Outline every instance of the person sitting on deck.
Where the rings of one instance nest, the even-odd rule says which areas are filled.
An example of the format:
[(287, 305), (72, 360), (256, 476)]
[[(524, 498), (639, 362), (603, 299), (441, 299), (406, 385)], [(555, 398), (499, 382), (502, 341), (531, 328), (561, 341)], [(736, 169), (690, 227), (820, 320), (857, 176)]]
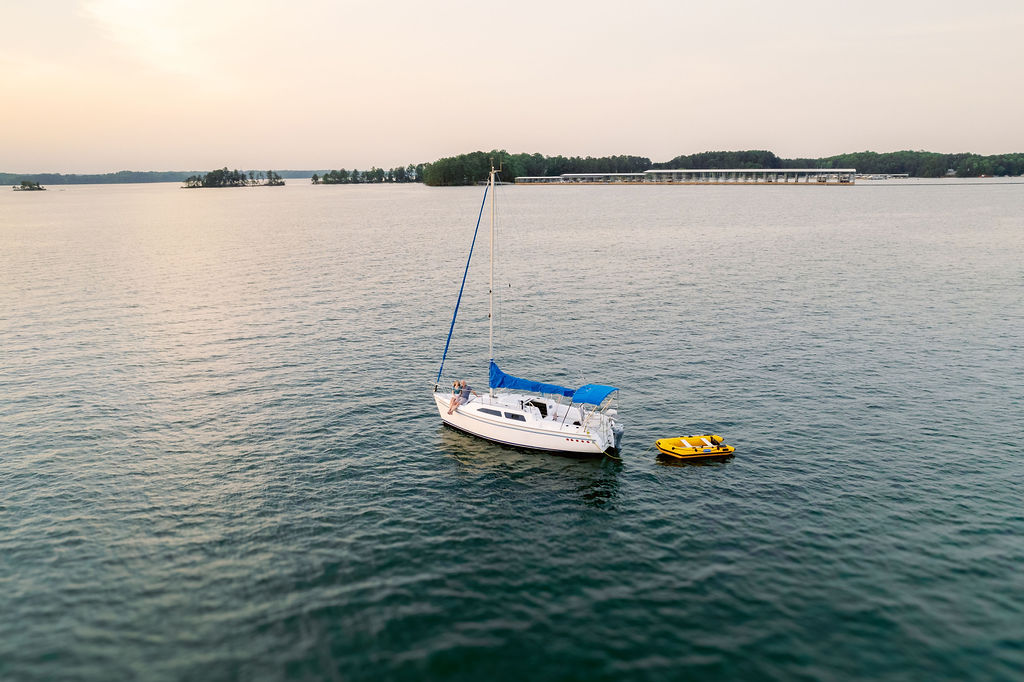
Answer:
[(452, 388), (452, 396), (449, 403), (449, 409), (448, 414), (451, 414), (453, 409), (458, 403), (459, 395), (461, 392), (461, 385), (459, 380), (454, 380)]
[(465, 380), (461, 380), (460, 382), (455, 382), (460, 385), (460, 393), (451, 399), (448, 412), (449, 415), (460, 405), (468, 403), (470, 398), (470, 394), (477, 396), (479, 395), (469, 387)]

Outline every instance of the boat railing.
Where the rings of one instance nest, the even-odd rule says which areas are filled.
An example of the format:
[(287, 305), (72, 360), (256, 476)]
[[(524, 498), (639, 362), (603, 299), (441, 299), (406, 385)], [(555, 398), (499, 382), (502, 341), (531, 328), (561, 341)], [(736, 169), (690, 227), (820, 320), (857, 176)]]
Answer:
[(596, 413), (599, 420), (603, 421), (606, 416), (610, 419), (613, 419), (613, 414), (617, 414), (617, 410), (614, 409), (616, 402), (615, 396), (617, 392), (613, 392), (599, 405), (595, 405), (586, 416), (586, 419), (582, 422), (585, 429)]

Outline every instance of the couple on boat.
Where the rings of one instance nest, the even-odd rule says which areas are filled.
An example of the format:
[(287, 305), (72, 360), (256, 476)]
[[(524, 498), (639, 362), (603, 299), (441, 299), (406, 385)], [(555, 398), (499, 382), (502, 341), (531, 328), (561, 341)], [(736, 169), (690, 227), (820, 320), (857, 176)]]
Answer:
[(448, 412), (449, 416), (460, 405), (468, 403), (471, 395), (478, 396), (478, 394), (470, 388), (465, 380), (455, 380), (452, 387), (453, 395), (450, 402)]

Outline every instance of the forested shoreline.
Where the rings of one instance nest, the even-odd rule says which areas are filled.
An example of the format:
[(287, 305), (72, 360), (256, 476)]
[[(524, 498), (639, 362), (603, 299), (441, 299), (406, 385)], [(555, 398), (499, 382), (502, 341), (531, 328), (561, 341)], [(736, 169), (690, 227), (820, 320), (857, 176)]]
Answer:
[(913, 177), (934, 178), (952, 175), (957, 177), (1016, 176), (1024, 174), (1024, 153), (983, 156), (968, 153), (944, 154), (921, 151), (903, 151), (887, 153), (860, 152), (813, 159), (807, 158), (783, 159), (769, 151), (759, 150), (737, 151), (714, 151), (678, 156), (666, 162), (652, 162), (647, 157), (627, 156), (593, 157), (547, 157), (540, 154), (510, 154), (503, 150), (480, 151), (440, 159), (426, 166), (424, 180), (425, 184), (437, 186), (470, 185), (486, 180), (492, 159), (502, 167), (501, 180), (508, 181), (525, 176), (556, 176), (565, 173), (610, 173), (641, 172), (651, 169), (732, 169), (855, 168), (859, 174), (890, 174), (905, 173)]
[[(521, 176), (556, 176), (565, 173), (627, 173), (656, 169), (855, 168), (858, 173), (873, 174), (906, 173), (912, 177), (935, 178), (951, 175), (958, 177), (1024, 176), (1024, 152), (985, 156), (969, 153), (946, 154), (923, 151), (902, 151), (883, 153), (867, 151), (817, 158), (781, 158), (772, 152), (763, 150), (729, 151), (711, 151), (679, 156), (665, 162), (653, 162), (647, 157), (625, 155), (598, 157), (570, 157), (523, 153), (511, 154), (504, 150), (493, 150), (489, 152), (478, 151), (439, 159), (431, 163), (410, 164), (389, 169), (372, 167), (368, 170), (283, 170), (276, 173), (279, 178), (310, 178), (314, 184), (393, 183), (422, 182), (431, 186), (471, 185), (486, 180), (492, 159), (502, 166), (501, 180), (510, 182)], [(203, 176), (193, 171), (121, 171), (107, 174), (0, 173), (0, 184), (15, 184), (25, 181), (55, 185), (166, 182), (194, 182)], [(252, 184), (250, 175), (263, 171), (232, 171), (246, 175), (246, 184)]]

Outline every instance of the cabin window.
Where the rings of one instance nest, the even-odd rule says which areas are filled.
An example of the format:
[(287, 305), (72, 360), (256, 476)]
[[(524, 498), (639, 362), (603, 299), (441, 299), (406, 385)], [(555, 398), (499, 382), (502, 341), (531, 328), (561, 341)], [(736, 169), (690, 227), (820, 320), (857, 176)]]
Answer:
[(478, 408), (478, 412), (490, 415), (497, 416), (501, 417), (501, 412), (497, 410), (490, 409), (484, 408)]
[(523, 415), (506, 412), (505, 411), (504, 416), (509, 419), (525, 422), (526, 420), (525, 416)]

